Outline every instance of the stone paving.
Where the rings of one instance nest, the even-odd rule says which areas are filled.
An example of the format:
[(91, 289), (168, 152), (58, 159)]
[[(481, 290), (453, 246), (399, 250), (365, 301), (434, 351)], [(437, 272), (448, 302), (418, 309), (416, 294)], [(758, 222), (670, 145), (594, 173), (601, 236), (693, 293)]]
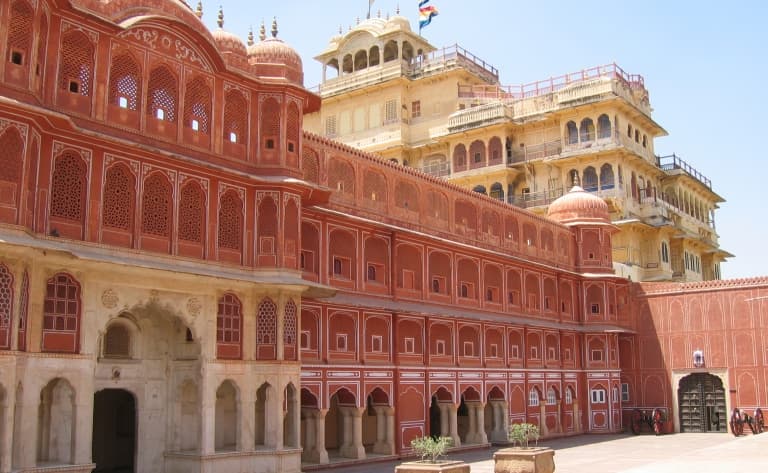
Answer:
[[(688, 473), (719, 473), (768, 471), (768, 433), (755, 436), (734, 437), (730, 434), (716, 433), (702, 434), (677, 434), (660, 436), (646, 435), (635, 436), (627, 435), (587, 435), (562, 439), (549, 440), (541, 444), (555, 448), (556, 473)], [(449, 455), (450, 459), (461, 459), (470, 463), (472, 473), (493, 473), (492, 448)], [(379, 463), (330, 468), (326, 470), (341, 473), (392, 473), (399, 462), (388, 461)]]

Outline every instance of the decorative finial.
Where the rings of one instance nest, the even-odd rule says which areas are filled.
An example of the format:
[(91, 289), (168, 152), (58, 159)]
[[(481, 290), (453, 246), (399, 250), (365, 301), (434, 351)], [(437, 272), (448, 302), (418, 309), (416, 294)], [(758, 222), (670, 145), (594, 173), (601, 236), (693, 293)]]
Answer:
[(339, 26), (338, 33), (340, 36), (343, 32), (343, 28), (341, 24)]
[(400, 9), (399, 4), (398, 2), (396, 9), (396, 15), (400, 15)]
[(253, 46), (254, 44), (254, 37), (252, 25), (249, 29), (249, 31), (247, 41), (248, 46)]
[(360, 23), (360, 19), (359, 15), (356, 19), (356, 24), (359, 25)]
[(265, 24), (263, 20), (260, 27), (259, 36), (260, 41), (264, 41), (266, 39)]
[(278, 29), (276, 17), (273, 17), (272, 28), (271, 33), (273, 38), (277, 38), (278, 33)]
[(219, 29), (223, 29), (224, 21), (224, 17), (223, 8), (220, 4), (220, 7), (218, 13), (217, 22)]
[(203, 5), (201, 0), (199, 0), (195, 11), (195, 15), (200, 19), (202, 19), (203, 15)]
[(381, 18), (382, 14), (382, 13), (381, 9), (378, 9), (377, 14), (377, 18)]
[(575, 170), (573, 171), (572, 172), (572, 186), (579, 186), (580, 184), (578, 172)]
[(390, 18), (390, 14), (388, 11), (386, 15), (386, 19), (388, 22)]

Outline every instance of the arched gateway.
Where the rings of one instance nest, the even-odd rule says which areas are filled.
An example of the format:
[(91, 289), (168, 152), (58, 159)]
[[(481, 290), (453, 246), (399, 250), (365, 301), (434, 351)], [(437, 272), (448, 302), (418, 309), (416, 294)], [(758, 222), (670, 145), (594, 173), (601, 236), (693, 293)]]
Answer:
[(725, 390), (721, 379), (709, 373), (693, 373), (681, 379), (679, 385), (678, 392), (680, 427), (680, 432), (726, 432), (728, 419), (726, 412)]

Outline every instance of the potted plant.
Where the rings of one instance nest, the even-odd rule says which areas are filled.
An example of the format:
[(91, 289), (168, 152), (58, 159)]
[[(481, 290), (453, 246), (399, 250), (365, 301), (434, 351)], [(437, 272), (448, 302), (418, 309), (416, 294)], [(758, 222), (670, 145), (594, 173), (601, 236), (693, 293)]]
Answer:
[(437, 437), (425, 436), (411, 440), (411, 447), (421, 458), (420, 460), (407, 462), (403, 463), (395, 467), (395, 473), (422, 473), (426, 472), (437, 473), (470, 473), (470, 466), (464, 462), (459, 460), (449, 460), (443, 459), (446, 450), (452, 443), (451, 437)]
[[(513, 447), (499, 450), (494, 453), (495, 473), (553, 473), (555, 469), (554, 460), (554, 450), (544, 447), (538, 447), (540, 432), (537, 425), (528, 423), (518, 423), (510, 426), (508, 433), (508, 438)], [(529, 446), (532, 440), (536, 446)]]

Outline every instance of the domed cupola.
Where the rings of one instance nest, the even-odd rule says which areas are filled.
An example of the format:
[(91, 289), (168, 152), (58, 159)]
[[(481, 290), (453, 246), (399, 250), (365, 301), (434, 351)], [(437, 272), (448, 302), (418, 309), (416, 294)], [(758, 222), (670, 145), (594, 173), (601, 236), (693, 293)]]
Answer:
[(223, 29), (224, 23), (224, 18), (223, 9), (220, 7), (217, 20), (218, 28), (212, 34), (215, 44), (222, 55), (232, 54), (242, 58), (246, 57), (247, 53), (245, 45), (238, 36)]
[(548, 208), (547, 217), (560, 223), (568, 225), (579, 224), (610, 224), (610, 218), (608, 206), (604, 200), (588, 192), (576, 184), (569, 192), (555, 200)]
[(266, 37), (265, 28), (263, 22), (260, 31), (260, 39), (258, 43), (250, 44), (247, 51), (249, 63), (254, 74), (264, 78), (283, 78), (295, 84), (303, 85), (303, 68), (301, 58), (295, 50), (277, 37), (278, 32), (276, 19), (273, 19), (272, 25), (271, 38)]

